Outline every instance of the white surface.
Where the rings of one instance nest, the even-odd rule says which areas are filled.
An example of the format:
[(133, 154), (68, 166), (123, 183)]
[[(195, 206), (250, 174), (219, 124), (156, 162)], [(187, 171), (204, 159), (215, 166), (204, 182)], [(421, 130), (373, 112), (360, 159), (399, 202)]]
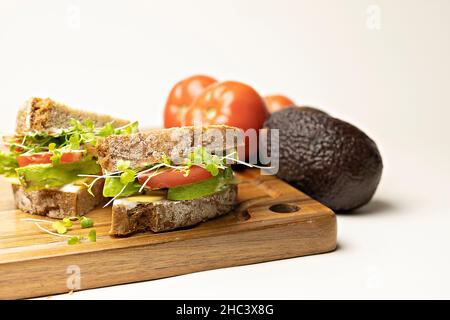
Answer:
[[(388, 0), (306, 1), (94, 1), (0, 1), (0, 122), (2, 131), (12, 131), (16, 108), (30, 96), (49, 96), (73, 106), (139, 119), (142, 125), (157, 126), (162, 125), (162, 110), (167, 93), (177, 80), (195, 73), (206, 73), (221, 79), (237, 79), (251, 84), (262, 94), (278, 92), (287, 94), (299, 103), (315, 105), (362, 128), (379, 144), (385, 164), (382, 182), (373, 202), (355, 214), (338, 217), (339, 249), (333, 253), (250, 266), (218, 270), (136, 284), (79, 292), (62, 298), (365, 298), (450, 298), (450, 236), (449, 173), (450, 39), (449, 1)], [(367, 27), (369, 5), (377, 5), (381, 12), (380, 30), (374, 30)]]

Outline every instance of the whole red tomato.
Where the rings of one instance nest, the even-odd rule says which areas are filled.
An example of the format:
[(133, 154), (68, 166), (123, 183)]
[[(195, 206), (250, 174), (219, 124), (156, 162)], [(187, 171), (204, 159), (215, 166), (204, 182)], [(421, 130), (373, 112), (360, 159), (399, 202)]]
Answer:
[[(210, 86), (199, 95), (188, 109), (185, 117), (186, 125), (198, 125), (221, 124), (238, 127), (245, 131), (249, 129), (255, 129), (258, 133), (258, 129), (262, 128), (264, 122), (268, 117), (269, 114), (263, 99), (253, 88), (246, 84), (234, 81), (224, 81), (226, 82), (217, 83)], [(257, 150), (254, 146), (249, 154), (249, 145), (247, 139), (246, 148), (246, 158)]]
[(271, 96), (266, 96), (265, 95), (264, 100), (268, 109), (270, 113), (272, 113), (291, 106), (295, 105), (295, 104), (292, 100), (285, 96), (281, 95), (269, 95)]
[(218, 81), (217, 80), (208, 76), (202, 75), (194, 75), (178, 82), (171, 90), (167, 99), (164, 112), (164, 128), (183, 126), (184, 124), (184, 115), (188, 107), (193, 101), (205, 88), (214, 83)]

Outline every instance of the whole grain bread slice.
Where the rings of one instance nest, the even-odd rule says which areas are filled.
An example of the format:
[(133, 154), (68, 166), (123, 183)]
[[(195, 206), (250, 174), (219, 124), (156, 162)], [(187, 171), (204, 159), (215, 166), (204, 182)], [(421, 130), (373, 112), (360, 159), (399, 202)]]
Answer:
[(99, 114), (91, 112), (71, 108), (64, 104), (54, 101), (49, 98), (40, 98), (34, 97), (25, 102), (25, 103), (18, 111), (16, 122), (16, 132), (19, 133), (30, 132), (34, 131), (51, 133), (56, 131), (59, 129), (66, 129), (71, 127), (70, 120), (71, 118), (81, 121), (85, 121), (87, 118), (93, 121), (95, 127), (102, 127), (108, 122), (113, 122), (114, 126), (117, 127), (123, 126), (129, 123), (129, 121), (112, 117), (108, 115)]
[(209, 196), (193, 200), (171, 201), (166, 199), (150, 202), (131, 201), (126, 198), (114, 201), (112, 209), (112, 218), (110, 234), (117, 236), (123, 236), (138, 232), (146, 231), (161, 232), (195, 225), (199, 223), (228, 213), (236, 207), (237, 195), (237, 185), (228, 185), (221, 191)]
[(97, 206), (106, 203), (107, 199), (103, 197), (102, 193), (104, 184), (100, 182), (95, 184), (92, 190), (94, 196), (88, 193), (87, 188), (82, 185), (68, 185), (58, 189), (45, 189), (34, 191), (25, 191), (21, 185), (17, 184), (12, 184), (12, 188), (16, 207), (21, 210), (27, 213), (39, 215), (44, 215), (53, 218), (61, 219), (67, 217), (79, 216), (84, 215), (92, 210)]
[(120, 160), (124, 160), (129, 161), (132, 168), (140, 169), (146, 166), (160, 161), (163, 155), (169, 157), (173, 162), (177, 163), (188, 155), (196, 146), (203, 146), (209, 153), (214, 154), (228, 152), (243, 147), (243, 132), (238, 128), (222, 125), (212, 125), (205, 127), (196, 127), (192, 126), (184, 127), (177, 127), (165, 129), (154, 129), (138, 133), (127, 135), (115, 135), (99, 139), (97, 143), (97, 151), (98, 161), (104, 172), (113, 172), (118, 171), (117, 165)]

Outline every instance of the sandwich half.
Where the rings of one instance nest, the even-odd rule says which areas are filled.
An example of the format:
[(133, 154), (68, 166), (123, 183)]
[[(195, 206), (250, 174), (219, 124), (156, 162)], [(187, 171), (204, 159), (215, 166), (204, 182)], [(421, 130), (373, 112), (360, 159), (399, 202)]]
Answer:
[(16, 126), (16, 133), (11, 136), (3, 137), (3, 145), (9, 148), (8, 152), (0, 152), (0, 173), (6, 176), (11, 181), (16, 207), (24, 212), (56, 218), (84, 215), (98, 205), (106, 202), (106, 198), (102, 194), (102, 184), (88, 190), (87, 186), (93, 179), (89, 177), (80, 177), (80, 175), (94, 175), (101, 172), (94, 150), (98, 138), (113, 135), (128, 134), (137, 131), (137, 123), (130, 123), (129, 121), (71, 108), (50, 99), (32, 98), (18, 111)]
[[(96, 179), (104, 179), (103, 196), (113, 197), (111, 235), (122, 236), (137, 232), (147, 231), (160, 232), (191, 226), (227, 213), (234, 209), (237, 201), (237, 187), (231, 166), (236, 159), (242, 133), (240, 129), (221, 125), (204, 127), (182, 127), (154, 130), (121, 136), (113, 135), (99, 140), (97, 146), (98, 161), (104, 173)], [(91, 186), (95, 186), (96, 180)]]

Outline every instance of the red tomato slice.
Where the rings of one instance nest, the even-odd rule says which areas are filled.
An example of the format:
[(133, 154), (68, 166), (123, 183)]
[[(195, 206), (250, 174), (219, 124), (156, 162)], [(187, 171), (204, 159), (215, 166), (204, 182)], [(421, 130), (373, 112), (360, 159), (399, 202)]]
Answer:
[(211, 178), (212, 176), (210, 172), (203, 168), (198, 166), (192, 166), (188, 176), (184, 176), (184, 173), (181, 171), (173, 169), (169, 169), (162, 172), (152, 177), (146, 184), (147, 179), (152, 175), (152, 172), (146, 173), (139, 176), (138, 180), (141, 185), (145, 183), (145, 187), (151, 189), (155, 189), (175, 187), (183, 185), (190, 184), (202, 181)]
[(52, 153), (48, 152), (44, 152), (42, 153), (38, 153), (26, 155), (27, 154), (17, 156), (16, 158), (18, 163), (20, 167), (24, 167), (31, 164), (44, 164), (51, 163), (51, 161)]
[[(16, 157), (18, 163), (20, 167), (24, 167), (33, 164), (45, 164), (52, 163), (51, 158), (53, 154), (50, 152), (43, 152), (39, 153), (31, 154), (26, 154), (20, 155)], [(81, 160), (83, 156), (83, 152), (68, 152), (61, 155), (60, 163), (66, 163), (77, 162)]]
[(68, 153), (63, 153), (61, 156), (60, 163), (69, 163), (81, 161), (83, 157), (84, 152), (66, 152)]

